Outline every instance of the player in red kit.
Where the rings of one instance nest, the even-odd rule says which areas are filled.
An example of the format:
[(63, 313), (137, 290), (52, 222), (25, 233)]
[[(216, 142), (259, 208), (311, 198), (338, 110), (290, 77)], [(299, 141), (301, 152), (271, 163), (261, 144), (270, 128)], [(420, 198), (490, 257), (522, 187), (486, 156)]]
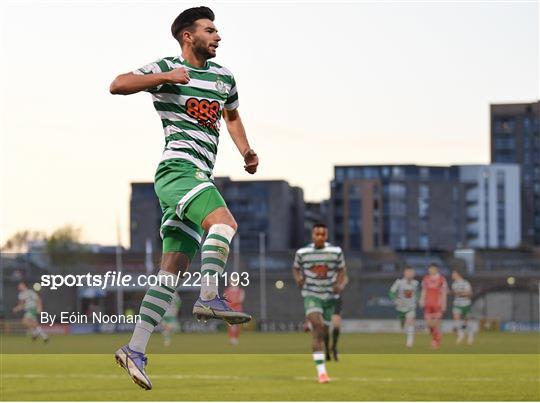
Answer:
[[(224, 295), (226, 299), (227, 299), (232, 310), (237, 311), (242, 311), (243, 307), (242, 307), (245, 297), (245, 291), (240, 287), (231, 285), (224, 291)], [(240, 325), (230, 325), (228, 328), (228, 336), (231, 344), (236, 345), (239, 343)]]
[(442, 336), (441, 335), (440, 326), (442, 317), (447, 307), (447, 294), (448, 288), (446, 280), (439, 272), (437, 264), (431, 264), (428, 268), (428, 274), (422, 279), (422, 291), (420, 299), (420, 305), (424, 310), (424, 318), (432, 336), (432, 340), (431, 344), (432, 348), (439, 348)]

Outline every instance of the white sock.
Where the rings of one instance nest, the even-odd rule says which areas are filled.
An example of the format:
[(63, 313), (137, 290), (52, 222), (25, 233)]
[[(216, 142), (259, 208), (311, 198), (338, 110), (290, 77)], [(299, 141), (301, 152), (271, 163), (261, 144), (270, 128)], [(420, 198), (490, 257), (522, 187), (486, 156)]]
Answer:
[(326, 373), (325, 362), (325, 353), (321, 351), (322, 352), (313, 352), (313, 359), (315, 362), (317, 370), (319, 376), (324, 373)]
[(467, 323), (466, 330), (469, 342), (472, 342), (474, 338), (474, 330), (470, 323)]
[(229, 252), (230, 244), (235, 233), (234, 229), (228, 225), (224, 224), (214, 224), (209, 229), (208, 234), (202, 247), (201, 285), (200, 294), (201, 299), (206, 300), (210, 300), (214, 298), (218, 295), (218, 278), (224, 271)]
[(158, 273), (160, 284), (149, 288), (144, 297), (140, 309), (141, 321), (137, 323), (129, 343), (129, 348), (138, 352), (145, 353), (149, 339), (155, 327), (161, 322), (162, 318), (170, 305), (176, 288), (176, 277), (171, 273), (161, 270)]
[(46, 333), (44, 332), (42, 328), (38, 326), (36, 329), (36, 334), (40, 336), (42, 339), (46, 340), (48, 337)]
[(457, 335), (458, 339), (462, 339), (464, 336), (464, 322), (461, 320), (455, 320), (454, 323), (457, 330)]
[(164, 342), (166, 345), (170, 343), (171, 339), (171, 331), (169, 330), (163, 330), (162, 335), (163, 333), (164, 338)]
[(412, 325), (410, 325), (406, 327), (407, 340), (406, 342), (407, 346), (412, 346), (414, 342), (415, 327)]

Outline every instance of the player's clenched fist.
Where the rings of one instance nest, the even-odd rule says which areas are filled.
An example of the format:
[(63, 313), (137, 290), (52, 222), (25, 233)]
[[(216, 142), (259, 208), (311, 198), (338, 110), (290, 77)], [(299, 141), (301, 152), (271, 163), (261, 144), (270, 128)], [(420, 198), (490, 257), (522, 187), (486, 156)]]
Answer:
[(167, 81), (172, 84), (187, 84), (190, 80), (189, 74), (187, 70), (184, 68), (177, 68), (165, 73), (167, 76)]
[(259, 165), (259, 160), (257, 155), (253, 149), (248, 149), (244, 154), (244, 161), (245, 163), (244, 168), (248, 173), (253, 174), (257, 171), (258, 163)]

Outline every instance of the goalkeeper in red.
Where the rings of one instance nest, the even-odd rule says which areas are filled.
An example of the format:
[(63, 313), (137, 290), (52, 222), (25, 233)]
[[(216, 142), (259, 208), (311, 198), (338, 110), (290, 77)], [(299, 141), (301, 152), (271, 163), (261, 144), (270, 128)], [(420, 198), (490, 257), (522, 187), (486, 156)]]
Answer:
[(145, 371), (147, 360), (145, 352), (150, 335), (161, 321), (171, 302), (177, 285), (177, 273), (185, 271), (201, 246), (203, 234), (208, 234), (202, 246), (201, 288), (200, 295), (193, 308), (193, 314), (199, 319), (218, 318), (233, 324), (243, 323), (251, 319), (250, 315), (232, 310), (218, 292), (218, 278), (223, 273), (229, 253), (229, 246), (237, 228), (237, 224), (213, 182), (213, 172), (218, 146), (221, 118), (225, 121), (229, 133), (243, 159), (245, 170), (252, 175), (257, 171), (258, 157), (249, 144), (238, 109), (239, 104), (237, 86), (233, 74), (226, 68), (209, 60), (215, 57), (221, 38), (214, 23), (214, 13), (207, 6), (186, 9), (174, 20), (171, 29), (172, 36), (180, 43), (181, 55), (159, 59), (132, 72), (119, 75), (110, 86), (110, 93), (126, 95), (144, 91), (151, 94), (154, 106), (163, 126), (165, 146), (155, 177), (155, 188), (163, 213), (160, 230), (163, 241), (163, 250), (158, 285), (150, 287), (143, 299), (140, 310), (141, 322), (137, 324), (129, 344), (122, 347), (115, 354), (117, 362), (126, 370), (134, 382), (144, 389), (151, 389), (152, 385)]

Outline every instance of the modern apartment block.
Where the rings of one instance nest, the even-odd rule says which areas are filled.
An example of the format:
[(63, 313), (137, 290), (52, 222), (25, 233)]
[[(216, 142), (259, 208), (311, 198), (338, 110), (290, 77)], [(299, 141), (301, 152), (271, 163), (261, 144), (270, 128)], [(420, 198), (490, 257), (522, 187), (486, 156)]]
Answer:
[(514, 248), (519, 246), (521, 241), (521, 210), (519, 181), (520, 177), (519, 164), (492, 164), (490, 165), (482, 165), (460, 166), (460, 180), (465, 186), (465, 198), (466, 204), (465, 219), (466, 246), (474, 248)]
[(520, 165), (521, 172), (520, 176), (521, 190), (521, 227), (523, 243), (527, 245), (540, 245), (540, 101), (529, 103), (503, 104), (493, 104), (490, 109), (491, 121), (491, 163), (516, 163)]
[(241, 250), (259, 250), (259, 233), (264, 232), (266, 236), (266, 248), (270, 251), (283, 251), (300, 247), (304, 242), (304, 220), (305, 208), (302, 189), (290, 186), (285, 180), (278, 180), (234, 181), (227, 177), (219, 177), (215, 179), (215, 183), (226, 201), (229, 208), (236, 220), (239, 228), (238, 233)]
[[(450, 250), (460, 247), (516, 247), (516, 224), (510, 221), (520, 217), (515, 201), (519, 199), (519, 187), (512, 182), (520, 170), (514, 165), (497, 164), (497, 166), (452, 166), (448, 167), (405, 165), (336, 166), (334, 179), (331, 185), (331, 211), (334, 242), (349, 250), (368, 251), (384, 248), (400, 250), (422, 250), (429, 249)], [(486, 184), (476, 176), (489, 173), (487, 194), (477, 188)], [(489, 215), (484, 214), (478, 203), (487, 203)], [(499, 219), (499, 209), (504, 218)]]

